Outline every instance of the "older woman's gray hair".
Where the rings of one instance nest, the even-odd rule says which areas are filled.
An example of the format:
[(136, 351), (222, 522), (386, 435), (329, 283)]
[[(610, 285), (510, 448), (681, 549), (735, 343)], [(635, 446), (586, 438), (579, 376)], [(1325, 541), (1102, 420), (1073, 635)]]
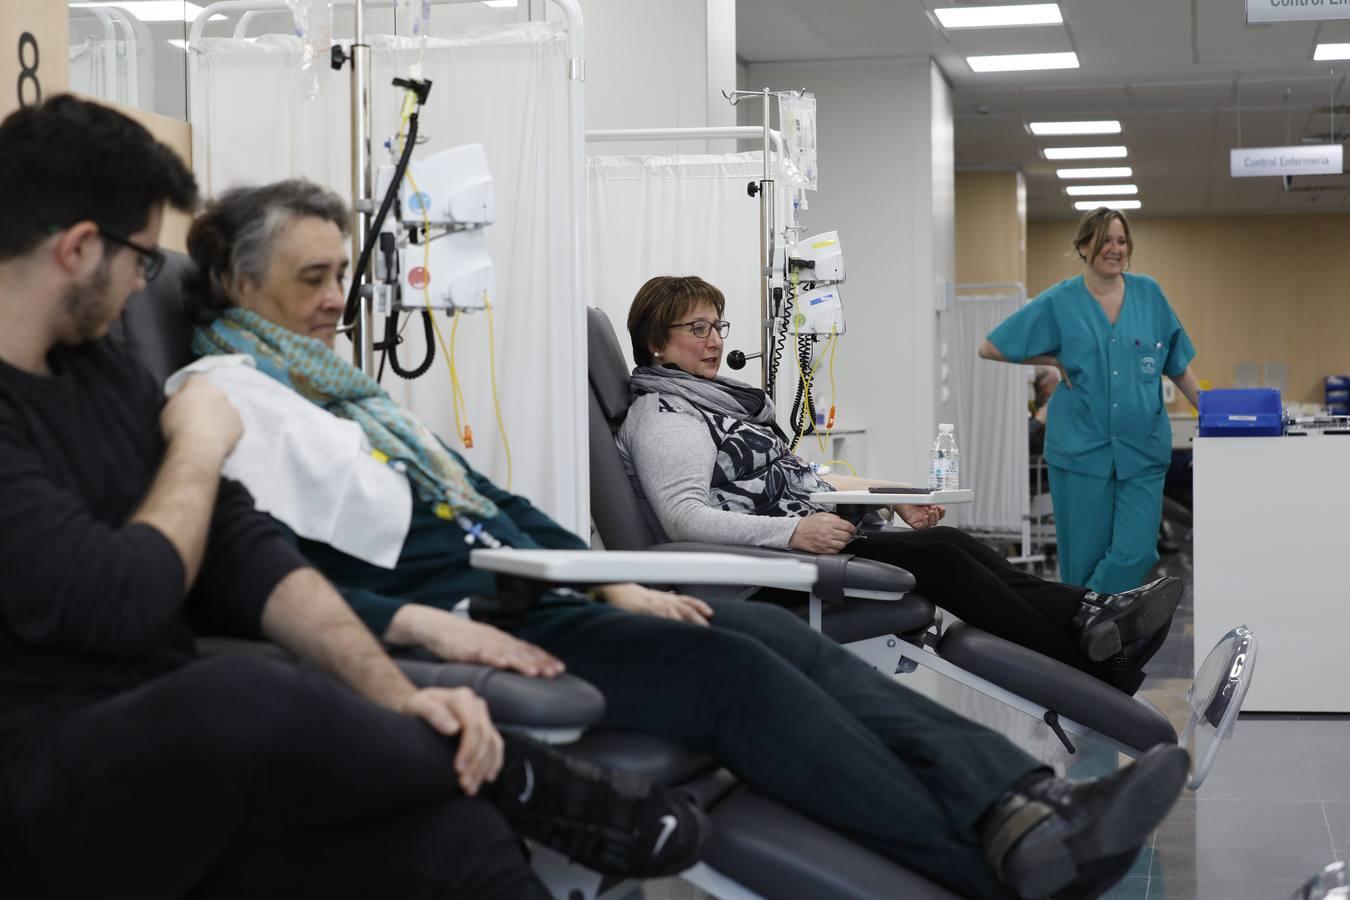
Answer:
[(187, 238), (187, 248), (196, 268), (185, 277), (184, 288), (200, 319), (209, 320), (235, 304), (225, 285), (238, 285), (245, 279), (259, 284), (267, 270), (278, 236), (287, 223), (296, 218), (317, 218), (337, 225), (345, 236), (349, 231), (350, 211), (344, 200), (333, 191), (305, 179), (292, 179), (257, 187), (231, 189), (212, 201), (192, 225)]

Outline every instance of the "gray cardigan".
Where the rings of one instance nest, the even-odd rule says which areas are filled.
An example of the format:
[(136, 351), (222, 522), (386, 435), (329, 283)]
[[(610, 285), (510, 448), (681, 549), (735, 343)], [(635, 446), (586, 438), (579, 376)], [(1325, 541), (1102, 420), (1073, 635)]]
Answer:
[[(748, 545), (786, 549), (801, 516), (816, 510), (804, 504), (798, 515), (768, 515), (724, 509), (712, 499), (711, 488), (720, 453), (706, 416), (681, 399), (667, 394), (644, 394), (634, 401), (616, 439), (631, 482), (657, 521), (653, 523), (669, 540)], [(812, 476), (814, 490), (832, 490), (828, 484)]]

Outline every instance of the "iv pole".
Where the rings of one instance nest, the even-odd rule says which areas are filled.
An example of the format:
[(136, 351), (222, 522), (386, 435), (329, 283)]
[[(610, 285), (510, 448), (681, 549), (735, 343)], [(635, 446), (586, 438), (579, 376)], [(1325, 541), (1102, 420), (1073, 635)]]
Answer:
[[(349, 56), (351, 64), (351, 145), (353, 216), (351, 230), (352, 255), (353, 265), (359, 260), (372, 213), (373, 178), (371, 154), (371, 114), (370, 47), (366, 42), (365, 25), (365, 0), (355, 0), (354, 35)], [(353, 349), (352, 363), (368, 375), (374, 373), (373, 334), (373, 296), (362, 291), (357, 316), (350, 333)], [(351, 278), (360, 279), (369, 273), (353, 272)], [(375, 265), (372, 257), (368, 267)]]
[(743, 100), (758, 99), (762, 101), (762, 141), (763, 173), (760, 181), (750, 183), (747, 188), (750, 197), (758, 196), (760, 203), (760, 247), (761, 345), (760, 355), (762, 386), (776, 406), (776, 390), (770, 391), (771, 346), (774, 342), (779, 300), (774, 301), (772, 283), (775, 251), (776, 227), (776, 198), (772, 164), (771, 99), (781, 96), (801, 96), (801, 91), (772, 91), (767, 87), (759, 91), (722, 91), (723, 95), (733, 107)]

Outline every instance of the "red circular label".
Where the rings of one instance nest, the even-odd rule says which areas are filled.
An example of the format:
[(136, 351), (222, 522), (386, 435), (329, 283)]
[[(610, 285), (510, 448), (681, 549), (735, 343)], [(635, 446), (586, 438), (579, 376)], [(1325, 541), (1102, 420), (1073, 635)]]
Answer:
[(407, 279), (409, 285), (414, 288), (419, 289), (423, 288), (429, 284), (430, 278), (429, 271), (422, 267), (415, 267), (408, 272)]

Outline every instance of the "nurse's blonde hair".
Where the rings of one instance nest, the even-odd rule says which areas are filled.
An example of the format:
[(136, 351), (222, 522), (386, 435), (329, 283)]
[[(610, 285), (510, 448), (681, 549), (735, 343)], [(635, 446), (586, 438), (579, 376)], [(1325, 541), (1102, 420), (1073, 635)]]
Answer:
[[(1073, 249), (1084, 262), (1091, 263), (1100, 254), (1108, 236), (1108, 231), (1112, 221), (1119, 219), (1125, 234), (1129, 256), (1133, 254), (1133, 244), (1129, 222), (1123, 212), (1105, 207), (1099, 207), (1083, 215), (1073, 242)], [(1084, 246), (1091, 244), (1091, 253), (1084, 253)], [(1126, 265), (1130, 262), (1127, 256)]]

